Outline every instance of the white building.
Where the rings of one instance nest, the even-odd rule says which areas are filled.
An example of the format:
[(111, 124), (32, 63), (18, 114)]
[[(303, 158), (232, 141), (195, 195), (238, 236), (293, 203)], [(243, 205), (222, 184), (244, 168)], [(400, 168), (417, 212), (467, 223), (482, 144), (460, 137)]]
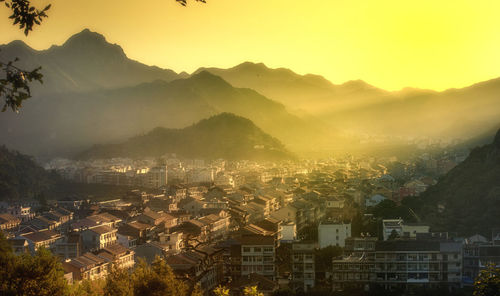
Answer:
[(292, 222), (288, 222), (290, 223), (284, 224), (282, 226), (282, 236), (281, 241), (290, 242), (296, 240), (297, 236), (297, 233), (296, 224)]
[(324, 248), (330, 246), (336, 246), (345, 247), (345, 238), (351, 237), (351, 223), (346, 223), (348, 224), (343, 223), (327, 221), (328, 222), (321, 222), (318, 227), (318, 242), (320, 248)]

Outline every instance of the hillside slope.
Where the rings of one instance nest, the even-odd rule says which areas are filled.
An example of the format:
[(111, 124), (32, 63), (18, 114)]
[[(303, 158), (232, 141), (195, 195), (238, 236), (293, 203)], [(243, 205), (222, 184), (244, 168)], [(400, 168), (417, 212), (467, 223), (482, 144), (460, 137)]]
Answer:
[(29, 156), (8, 149), (4, 146), (0, 146), (0, 200), (8, 200), (27, 199), (36, 197), (39, 194), (50, 188), (55, 184), (60, 181), (60, 178), (55, 174), (46, 171), (40, 166)]
[(120, 144), (102, 145), (95, 146), (79, 155), (79, 159), (97, 159), (117, 157), (130, 157), (134, 158), (151, 157), (158, 157), (168, 153), (175, 153), (184, 157), (192, 158), (215, 159), (220, 158), (236, 160), (280, 160), (293, 158), (279, 141), (265, 133), (249, 120), (229, 113), (222, 113), (199, 122), (183, 129), (176, 129), (156, 128), (147, 134), (134, 137)]
[(500, 227), (500, 129), (496, 135), (493, 143), (474, 149), (466, 160), (457, 166), (439, 180), (437, 184), (429, 188), (422, 196), (422, 206), (419, 210), (421, 217), (437, 231), (455, 231), (462, 235), (471, 235), (477, 233), (489, 236), (491, 229)]

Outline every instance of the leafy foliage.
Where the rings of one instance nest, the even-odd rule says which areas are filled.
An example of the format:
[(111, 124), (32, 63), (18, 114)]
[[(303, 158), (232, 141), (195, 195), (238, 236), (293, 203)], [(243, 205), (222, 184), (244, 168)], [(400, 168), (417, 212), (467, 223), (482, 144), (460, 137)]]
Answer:
[(493, 143), (474, 149), (466, 160), (457, 166), (420, 196), (420, 207), (416, 206), (413, 208), (421, 218), (437, 231), (451, 231), (456, 232), (460, 235), (472, 235), (478, 233), (489, 237), (491, 229), (500, 227), (498, 216), (500, 209), (500, 186), (498, 180), (500, 180), (500, 131), (498, 131)]
[(0, 197), (9, 199), (32, 198), (37, 198), (46, 190), (50, 188), (60, 180), (59, 176), (53, 172), (48, 172), (41, 167), (30, 157), (15, 151), (10, 151), (4, 146), (0, 146)]
[[(186, 6), (188, 1), (186, 0), (175, 0), (183, 6)], [(206, 3), (206, 0), (195, 0), (198, 2)]]
[(0, 294), (8, 296), (10, 295), (43, 296), (59, 296), (66, 295), (68, 291), (67, 283), (63, 276), (64, 274), (61, 264), (57, 258), (48, 251), (42, 248), (33, 256), (29, 254), (24, 254), (20, 256), (14, 256), (12, 249), (2, 233), (0, 231), (0, 266), (3, 266), (0, 270)]
[[(5, 101), (2, 111), (3, 113), (9, 108), (16, 112), (22, 107), (22, 102), (31, 97), (31, 93), (29, 83), (36, 81), (43, 83), (41, 71), (41, 66), (32, 70), (25, 70), (18, 68), (13, 64), (19, 60), (17, 57), (14, 61), (4, 62), (0, 61), (0, 73), (2, 73), (0, 80), (0, 97), (4, 97)], [(0, 0), (0, 2), (4, 2), (5, 6), (10, 9), (13, 13), (8, 17), (13, 20), (13, 25), (19, 25), (20, 29), (24, 30), (24, 34), (28, 35), (35, 25), (40, 25), (43, 19), (47, 17), (46, 12), (51, 8), (50, 4), (41, 10), (31, 5), (30, 1), (26, 0), (9, 0), (11, 1)]]
[(482, 270), (479, 275), (474, 284), (474, 289), (473, 296), (496, 296), (500, 291), (500, 267), (498, 267), (493, 264), (489, 264), (486, 269)]
[(322, 271), (328, 271), (332, 270), (333, 266), (333, 261), (332, 263), (333, 258), (337, 257), (342, 255), (343, 251), (344, 250), (340, 247), (336, 246), (329, 246), (324, 248), (316, 250), (315, 253), (315, 261), (316, 269)]
[(50, 4), (46, 6), (41, 10), (31, 5), (31, 1), (25, 0), (9, 0), (11, 1), (0, 0), (0, 2), (4, 2), (7, 8), (11, 9), (12, 13), (9, 18), (13, 20), (13, 25), (19, 25), (20, 29), (24, 30), (24, 34), (27, 35), (33, 29), (34, 25), (40, 25), (43, 19), (48, 17), (46, 13), (50, 8), (51, 6)]
[(13, 64), (19, 60), (17, 57), (15, 60), (4, 63), (0, 61), (0, 71), (4, 73), (6, 76), (0, 79), (0, 97), (4, 98), (5, 102), (1, 110), (3, 113), (9, 108), (16, 113), (22, 106), (23, 101), (31, 97), (31, 92), (29, 83), (36, 81), (43, 83), (42, 79), (43, 75), (40, 73), (41, 67), (35, 68), (34, 70), (28, 71), (18, 68)]

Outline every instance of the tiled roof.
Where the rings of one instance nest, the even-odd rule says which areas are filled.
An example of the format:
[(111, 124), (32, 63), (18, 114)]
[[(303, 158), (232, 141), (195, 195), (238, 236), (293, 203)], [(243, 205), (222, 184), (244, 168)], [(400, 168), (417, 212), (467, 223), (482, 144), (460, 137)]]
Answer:
[(60, 234), (56, 233), (55, 231), (49, 230), (43, 230), (41, 231), (20, 235), (34, 242), (40, 242), (60, 237)]
[(103, 234), (111, 232), (116, 231), (115, 229), (109, 226), (105, 225), (101, 226), (95, 227), (93, 228), (91, 228), (88, 230), (98, 234)]

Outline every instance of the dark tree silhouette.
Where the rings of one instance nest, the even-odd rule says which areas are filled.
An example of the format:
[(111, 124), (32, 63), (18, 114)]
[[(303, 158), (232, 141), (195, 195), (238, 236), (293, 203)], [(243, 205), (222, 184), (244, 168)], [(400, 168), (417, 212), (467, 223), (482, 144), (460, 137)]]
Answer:
[[(14, 65), (19, 59), (15, 57), (14, 61), (0, 61), (0, 97), (4, 98), (5, 102), (1, 110), (4, 112), (9, 108), (16, 113), (22, 105), (23, 101), (31, 97), (31, 93), (29, 84), (35, 80), (43, 84), (42, 78), (43, 76), (40, 71), (41, 67), (36, 68), (32, 70), (24, 70)], [(13, 25), (19, 25), (19, 28), (27, 35), (33, 30), (34, 25), (40, 25), (43, 19), (47, 17), (46, 12), (51, 8), (50, 4), (43, 9), (39, 9), (31, 5), (30, 1), (26, 0), (0, 0), (13, 13), (8, 17), (13, 20)]]

